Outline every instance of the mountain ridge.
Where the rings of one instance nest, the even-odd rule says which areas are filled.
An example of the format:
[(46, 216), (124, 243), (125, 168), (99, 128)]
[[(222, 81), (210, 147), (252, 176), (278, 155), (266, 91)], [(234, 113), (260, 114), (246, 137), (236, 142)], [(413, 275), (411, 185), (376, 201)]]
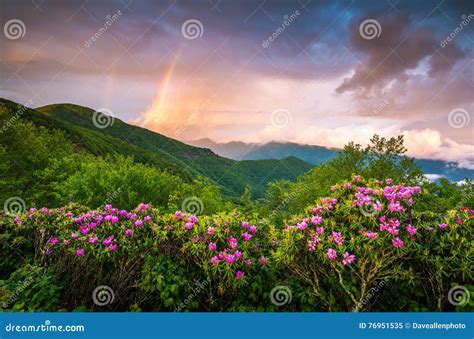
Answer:
[[(216, 142), (209, 138), (186, 141), (192, 145), (197, 145), (204, 144), (216, 153), (220, 155), (242, 160), (246, 160), (279, 159), (286, 156), (292, 155), (314, 165), (318, 165), (327, 161), (335, 157), (340, 149), (316, 145), (302, 144), (292, 142), (272, 141), (265, 143), (247, 143), (239, 141), (222, 143)], [(417, 163), (427, 175), (433, 174), (441, 177), (445, 177), (452, 181), (460, 181), (466, 178), (474, 179), (474, 170), (458, 167), (456, 163), (446, 161), (420, 158), (416, 158)], [(227, 150), (229, 144), (234, 145), (231, 151)], [(239, 150), (234, 146), (239, 144)]]
[(246, 186), (252, 186), (255, 197), (263, 196), (267, 183), (280, 179), (295, 180), (298, 176), (303, 174), (314, 166), (294, 157), (289, 157), (267, 161), (248, 161), (240, 162), (220, 156), (209, 149), (192, 146), (141, 127), (129, 124), (117, 118), (106, 128), (98, 128), (93, 121), (95, 111), (90, 108), (73, 104), (55, 104), (39, 107), (33, 109), (6, 99), (0, 99), (0, 117), (13, 119), (21, 111), (21, 118), (32, 122), (36, 125), (61, 131), (72, 141), (78, 151), (83, 151), (98, 156), (105, 156), (117, 154), (133, 157), (135, 161), (147, 164), (162, 170), (166, 170), (189, 181), (202, 176), (219, 186), (223, 192), (230, 196), (237, 197), (244, 192)]

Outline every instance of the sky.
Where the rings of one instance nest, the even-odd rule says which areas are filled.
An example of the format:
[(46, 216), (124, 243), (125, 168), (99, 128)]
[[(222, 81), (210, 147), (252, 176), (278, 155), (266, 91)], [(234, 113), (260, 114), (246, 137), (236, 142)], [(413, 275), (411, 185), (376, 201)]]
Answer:
[(246, 1), (205, 0), (201, 1), (141, 0), (101, 1), (17, 0), (0, 2), (0, 19), (4, 33), (0, 35), (0, 97), (37, 107), (54, 103), (72, 103), (108, 112), (118, 119), (185, 141), (208, 137), (218, 142), (238, 141), (253, 142), (288, 141), (340, 148), (350, 140), (365, 145), (374, 133), (387, 137), (403, 134), (410, 156), (453, 161), (466, 168), (474, 168), (474, 1), (399, 1), (395, 0), (363, 1), (270, 0)]

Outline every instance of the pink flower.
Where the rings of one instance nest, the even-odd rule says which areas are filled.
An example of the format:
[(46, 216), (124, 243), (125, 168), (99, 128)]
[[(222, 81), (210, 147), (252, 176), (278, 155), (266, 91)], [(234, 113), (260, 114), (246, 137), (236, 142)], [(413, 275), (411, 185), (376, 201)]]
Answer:
[(398, 237), (392, 240), (392, 242), (393, 246), (397, 248), (403, 247), (404, 246), (404, 242)]
[(334, 185), (333, 186), (332, 185), (330, 189), (332, 190), (330, 191), (335, 191), (337, 188), (338, 187)]
[(238, 245), (238, 242), (236, 238), (231, 236), (227, 239), (232, 249), (236, 249)]
[(237, 271), (236, 274), (236, 279), (240, 279), (244, 277), (245, 275), (245, 273), (241, 271)]
[(80, 236), (75, 233), (74, 233), (70, 236), (75, 239), (79, 237)]
[(145, 222), (150, 222), (152, 220), (151, 216), (147, 215), (144, 219)]
[(341, 245), (344, 243), (344, 239), (340, 232), (334, 232), (333, 230), (332, 235), (334, 240), (336, 244)]
[(448, 227), (448, 224), (444, 223), (440, 224), (439, 223), (439, 228), (444, 229)]
[(210, 241), (208, 248), (210, 251), (215, 251), (217, 247), (217, 245), (215, 243), (211, 242)]
[(114, 241), (114, 236), (109, 236), (109, 237), (101, 243), (104, 245), (109, 246), (111, 243), (112, 245), (113, 239)]
[(264, 265), (267, 263), (267, 260), (263, 255), (260, 259), (261, 264)]
[(139, 227), (143, 225), (143, 222), (141, 220), (137, 220), (134, 224), (135, 226)]
[(213, 256), (211, 259), (211, 262), (213, 266), (216, 266), (219, 260), (217, 256)]
[(242, 234), (242, 236), (246, 241), (250, 241), (250, 240), (252, 237), (253, 236), (248, 233), (246, 232)]
[(366, 232), (366, 236), (372, 240), (376, 240), (377, 233), (373, 232)]
[(235, 256), (231, 254), (230, 254), (228, 255), (227, 255), (226, 259), (225, 257), (226, 262), (231, 264), (235, 262)]
[(90, 237), (88, 241), (88, 242), (92, 244), (97, 243), (98, 239), (98, 237)]
[(363, 179), (359, 176), (357, 175), (353, 177), (353, 181), (358, 182), (359, 182)]
[(314, 216), (311, 218), (311, 222), (316, 225), (318, 225), (322, 223), (323, 222), (323, 218), (320, 216)]
[(59, 243), (59, 242), (58, 238), (54, 237), (52, 237), (49, 242), (50, 245), (55, 245)]
[(350, 254), (347, 252), (345, 252), (343, 256), (344, 257), (343, 262), (344, 265), (348, 265), (353, 263), (355, 259), (355, 255)]
[(85, 250), (82, 248), (78, 249), (77, 249), (75, 253), (76, 256), (79, 257), (84, 255), (85, 254)]
[(331, 260), (332, 260), (336, 259), (337, 255), (337, 253), (334, 249), (330, 248), (327, 253), (328, 258)]
[(189, 230), (193, 228), (194, 224), (191, 222), (189, 222), (185, 224), (185, 228)]
[(237, 250), (234, 254), (236, 258), (242, 259), (243, 255), (242, 252)]
[(133, 232), (133, 230), (131, 229), (126, 229), (125, 232), (125, 236), (131, 236)]
[(176, 210), (175, 215), (177, 219), (181, 219), (185, 216), (184, 215), (181, 211), (177, 211)]
[(116, 244), (110, 244), (108, 247), (109, 250), (112, 251), (116, 251), (118, 247)]
[(324, 232), (324, 228), (322, 227), (318, 227), (316, 231), (317, 231), (318, 234), (323, 234)]
[(249, 227), (249, 232), (254, 233), (258, 232), (257, 231), (257, 227), (252, 225), (252, 226)]
[(243, 229), (244, 228), (248, 228), (249, 226), (249, 222), (245, 221), (243, 221), (241, 225)]
[(388, 185), (392, 184), (393, 180), (390, 178), (388, 179), (386, 179), (386, 184)]
[(297, 224), (297, 228), (302, 231), (306, 229), (308, 226), (308, 225), (305, 221), (301, 221), (303, 222)]
[(207, 233), (210, 235), (216, 234), (215, 233), (215, 229), (214, 227), (210, 227), (207, 229)]
[(189, 217), (189, 221), (193, 223), (193, 224), (197, 224), (199, 221), (198, 217), (194, 215), (192, 215)]
[(247, 259), (246, 262), (247, 265), (250, 266), (252, 262), (251, 259)]
[(410, 224), (408, 225), (407, 225), (406, 229), (409, 234), (411, 235), (415, 235), (417, 233), (417, 229), (413, 226)]

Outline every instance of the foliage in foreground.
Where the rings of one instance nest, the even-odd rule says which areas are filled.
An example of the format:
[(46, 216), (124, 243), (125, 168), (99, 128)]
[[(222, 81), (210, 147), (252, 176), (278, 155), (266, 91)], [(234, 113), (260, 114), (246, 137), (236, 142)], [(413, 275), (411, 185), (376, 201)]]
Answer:
[[(472, 263), (472, 232), (473, 210), (464, 206), (441, 215), (417, 209), (417, 202), (432, 193), (417, 186), (407, 186), (386, 181), (365, 181), (357, 175), (350, 182), (344, 181), (332, 187), (330, 196), (320, 199), (301, 214), (292, 216), (283, 228), (255, 215), (245, 215), (236, 211), (204, 216), (189, 215), (181, 212), (167, 213), (142, 203), (133, 211), (120, 210), (109, 205), (95, 210), (73, 204), (57, 209), (32, 209), (24, 215), (14, 216), (3, 213), (1, 217), (1, 263), (0, 299), (4, 310), (29, 311), (83, 310), (162, 311), (371, 311), (454, 310), (455, 306), (448, 296), (452, 285), (468, 287), (473, 280)], [(115, 299), (101, 307), (101, 297), (94, 294), (97, 286), (110, 286)], [(472, 306), (461, 302), (456, 309), (469, 310)]]

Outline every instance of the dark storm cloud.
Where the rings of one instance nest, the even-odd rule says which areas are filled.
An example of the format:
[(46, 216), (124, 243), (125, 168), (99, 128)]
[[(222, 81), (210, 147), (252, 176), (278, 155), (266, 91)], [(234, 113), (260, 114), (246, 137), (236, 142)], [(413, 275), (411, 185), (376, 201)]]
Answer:
[(336, 90), (340, 93), (347, 91), (359, 90), (367, 95), (374, 89), (381, 90), (391, 81), (406, 82), (409, 77), (406, 71), (416, 69), (424, 58), (429, 57), (429, 68), (428, 73), (430, 77), (443, 76), (446, 72), (451, 70), (456, 63), (466, 55), (454, 41), (444, 49), (440, 48), (433, 28), (426, 26), (418, 26), (407, 14), (386, 17), (380, 21), (382, 31), (380, 37), (372, 39), (364, 39), (358, 30), (363, 20), (354, 20), (350, 25), (352, 45), (355, 51), (362, 53), (364, 58), (361, 64), (356, 68), (353, 76), (346, 79)]

